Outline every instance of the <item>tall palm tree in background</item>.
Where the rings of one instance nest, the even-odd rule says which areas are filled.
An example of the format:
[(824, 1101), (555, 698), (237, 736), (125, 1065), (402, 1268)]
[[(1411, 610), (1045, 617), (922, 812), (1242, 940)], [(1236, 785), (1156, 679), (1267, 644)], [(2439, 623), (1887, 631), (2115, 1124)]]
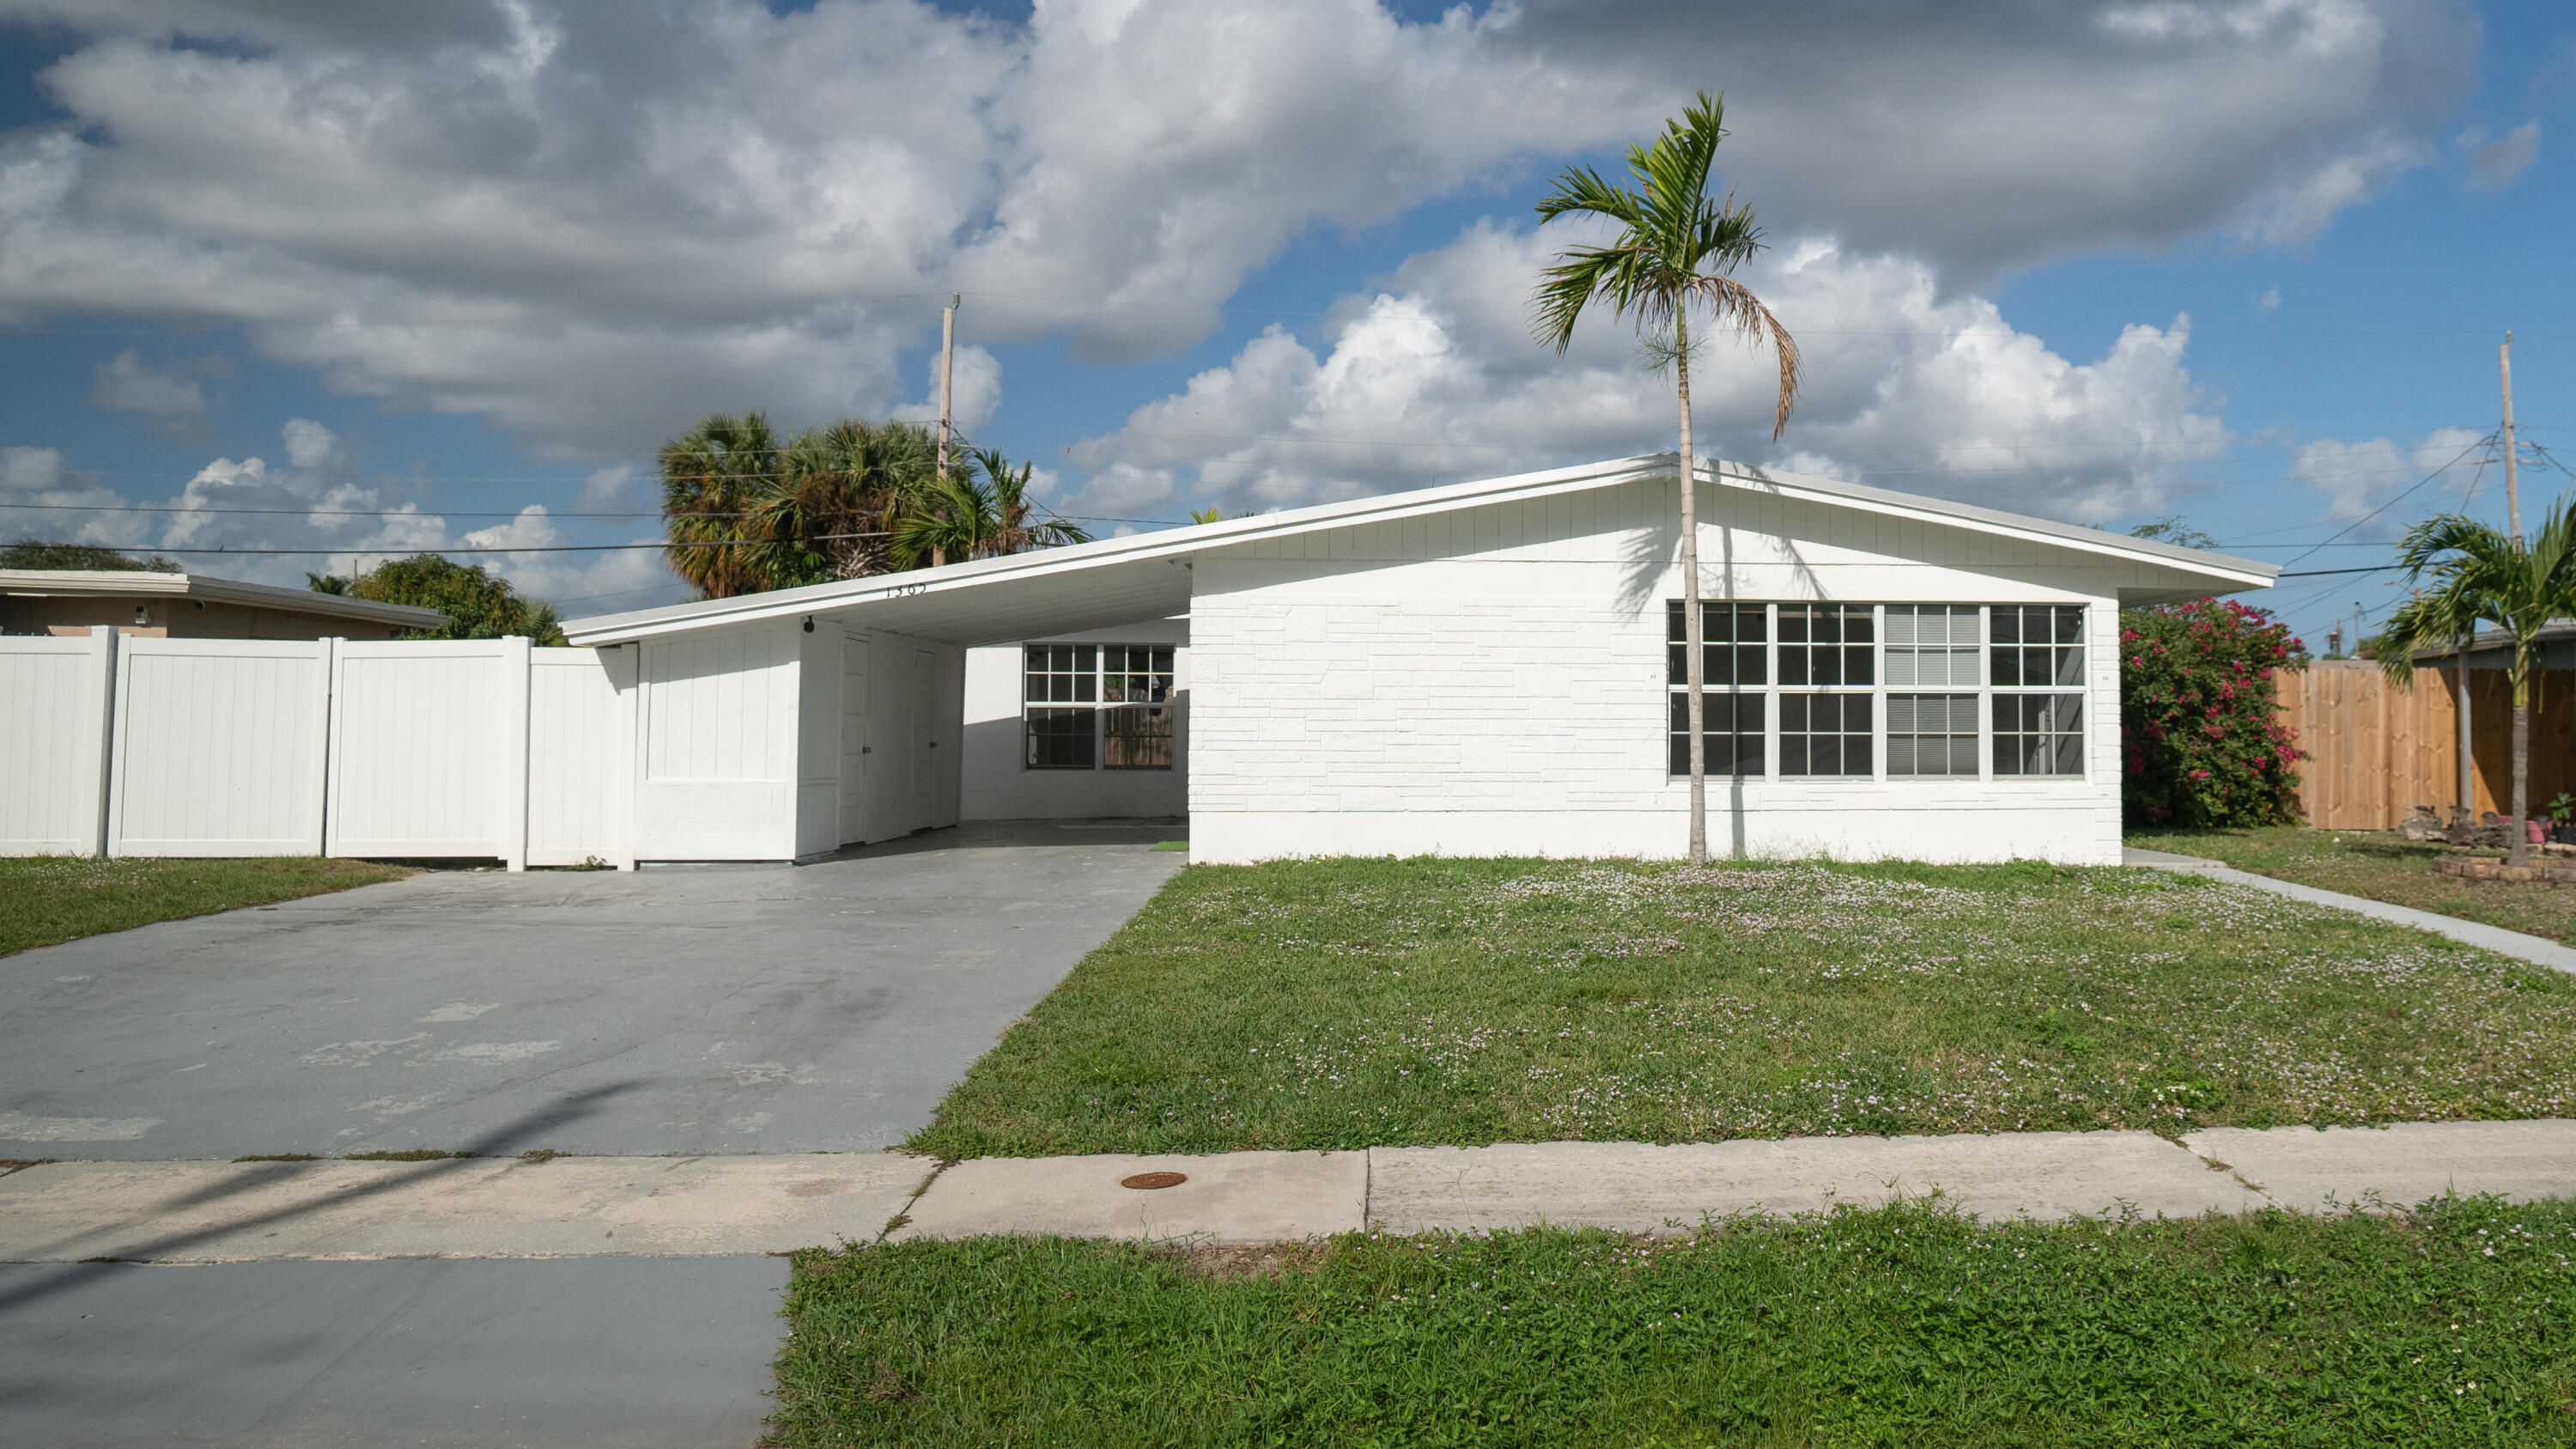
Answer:
[(877, 425), (846, 420), (799, 434), (782, 452), (778, 479), (755, 495), (748, 523), (766, 542), (758, 548), (756, 563), (775, 589), (885, 572), (891, 567), (890, 542), (904, 507), (925, 489), (934, 471), (935, 441), (928, 426), (898, 420)]
[(764, 413), (713, 414), (659, 451), (668, 562), (675, 573), (710, 600), (769, 589), (756, 549), (763, 538), (750, 524), (750, 514), (761, 493), (778, 479), (781, 450)]
[(2401, 544), (2401, 563), (2413, 583), (2430, 585), (2397, 609), (2379, 639), (2382, 669), (2394, 682), (2410, 681), (2416, 651), (2449, 652), (2483, 623), (2494, 623), (2512, 638), (2508, 673), (2513, 702), (2509, 862), (2520, 866), (2529, 856), (2527, 833), (2529, 730), (2541, 630), (2553, 621), (2576, 616), (2576, 517), (2567, 498), (2559, 500), (2525, 548), (2485, 524), (2458, 514), (2440, 515), (2413, 526)]
[(1565, 216), (1597, 217), (1620, 228), (1607, 246), (1569, 246), (1545, 272), (1533, 298), (1535, 332), (1562, 355), (1588, 303), (1601, 298), (1623, 319), (1632, 313), (1649, 357), (1675, 367), (1679, 415), (1681, 563), (1685, 630), (1690, 820), (1689, 855), (1694, 864), (1707, 861), (1705, 790), (1703, 624), (1700, 607), (1693, 440), (1690, 403), (1691, 311), (1704, 307), (1715, 326), (1735, 328), (1749, 345), (1771, 344), (1779, 370), (1774, 440), (1782, 435), (1800, 385), (1800, 359), (1791, 335), (1755, 294), (1728, 274), (1760, 250), (1763, 238), (1750, 207), (1708, 195), (1708, 179), (1716, 147), (1724, 137), (1722, 99), (1703, 92), (1652, 146), (1630, 147), (1627, 158), (1635, 189), (1613, 185), (1589, 167), (1570, 168), (1537, 208), (1543, 223)]
[(1028, 464), (1013, 465), (995, 449), (976, 449), (969, 455), (972, 469), (929, 480), (906, 504), (894, 527), (891, 554), (895, 567), (907, 570), (929, 564), (1000, 556), (1089, 540), (1090, 535), (1076, 523), (1059, 518), (1032, 519), (1035, 503), (1026, 496), (1034, 469)]
[(1031, 518), (1037, 506), (1026, 494), (1034, 471), (988, 448), (971, 453), (972, 472), (937, 475), (935, 434), (918, 422), (847, 420), (806, 431), (782, 444), (762, 413), (714, 414), (660, 450), (668, 558), (674, 570), (710, 600), (1088, 540), (1088, 533), (1068, 520)]

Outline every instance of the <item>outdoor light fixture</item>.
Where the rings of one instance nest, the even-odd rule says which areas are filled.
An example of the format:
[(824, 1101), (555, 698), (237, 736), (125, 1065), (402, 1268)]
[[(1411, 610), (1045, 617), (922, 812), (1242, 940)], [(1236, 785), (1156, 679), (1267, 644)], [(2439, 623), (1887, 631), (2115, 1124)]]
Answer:
[(803, 632), (810, 633), (814, 631), (814, 621), (810, 615), (803, 620)]
[(147, 606), (139, 605), (135, 608), (133, 624), (137, 626), (143, 626), (149, 624), (149, 612)]

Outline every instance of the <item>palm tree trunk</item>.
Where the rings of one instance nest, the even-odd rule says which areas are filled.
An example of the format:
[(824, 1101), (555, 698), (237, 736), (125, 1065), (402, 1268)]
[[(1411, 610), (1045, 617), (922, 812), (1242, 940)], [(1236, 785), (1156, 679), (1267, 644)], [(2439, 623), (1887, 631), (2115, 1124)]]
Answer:
[(1691, 420), (1686, 317), (1676, 308), (1675, 331), (1680, 453), (1679, 457), (1682, 595), (1684, 613), (1687, 747), (1689, 774), (1689, 813), (1688, 858), (1694, 866), (1707, 863), (1704, 665), (1704, 630), (1699, 597), (1699, 562), (1696, 529), (1696, 477)]
[(2511, 739), (2512, 763), (2511, 813), (2508, 825), (2508, 864), (2518, 866), (2527, 864), (2530, 854), (2526, 816), (2529, 737), (2528, 672), (2521, 657), (2518, 649), (2512, 684), (2514, 706)]

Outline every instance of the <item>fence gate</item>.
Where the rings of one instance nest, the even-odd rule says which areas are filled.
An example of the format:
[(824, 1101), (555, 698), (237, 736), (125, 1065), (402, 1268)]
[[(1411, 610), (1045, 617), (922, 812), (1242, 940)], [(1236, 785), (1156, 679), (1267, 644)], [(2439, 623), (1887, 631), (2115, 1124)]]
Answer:
[(524, 866), (527, 793), (529, 641), (528, 640), (343, 642), (338, 645), (332, 692), (328, 854), (359, 857), (495, 857), (516, 869)]
[(322, 853), (324, 770), (332, 641), (125, 638), (118, 641), (106, 851), (113, 856), (227, 857)]
[(634, 791), (638, 648), (536, 648), (531, 651), (528, 709), (528, 787), (526, 864), (545, 866), (579, 865), (593, 858), (631, 870), (635, 857), (630, 815)]

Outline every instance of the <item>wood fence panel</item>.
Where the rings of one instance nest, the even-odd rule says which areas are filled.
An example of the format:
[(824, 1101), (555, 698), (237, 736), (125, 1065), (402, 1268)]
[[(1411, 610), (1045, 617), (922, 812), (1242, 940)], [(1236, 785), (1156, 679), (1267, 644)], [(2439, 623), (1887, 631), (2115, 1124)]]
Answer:
[[(2318, 661), (2281, 679), (2278, 717), (2311, 757), (2300, 764), (2302, 805), (2310, 825), (2341, 829), (2392, 829), (2419, 806), (2445, 812), (2457, 802), (2455, 670), (2420, 669), (2409, 687), (2395, 687), (2371, 661)], [(2560, 791), (2576, 793), (2576, 671), (2549, 671), (2539, 682), (2541, 708), (2532, 715), (2529, 800), (2535, 815)], [(2510, 681), (2501, 670), (2472, 671), (2473, 811), (2502, 811), (2510, 801)]]

